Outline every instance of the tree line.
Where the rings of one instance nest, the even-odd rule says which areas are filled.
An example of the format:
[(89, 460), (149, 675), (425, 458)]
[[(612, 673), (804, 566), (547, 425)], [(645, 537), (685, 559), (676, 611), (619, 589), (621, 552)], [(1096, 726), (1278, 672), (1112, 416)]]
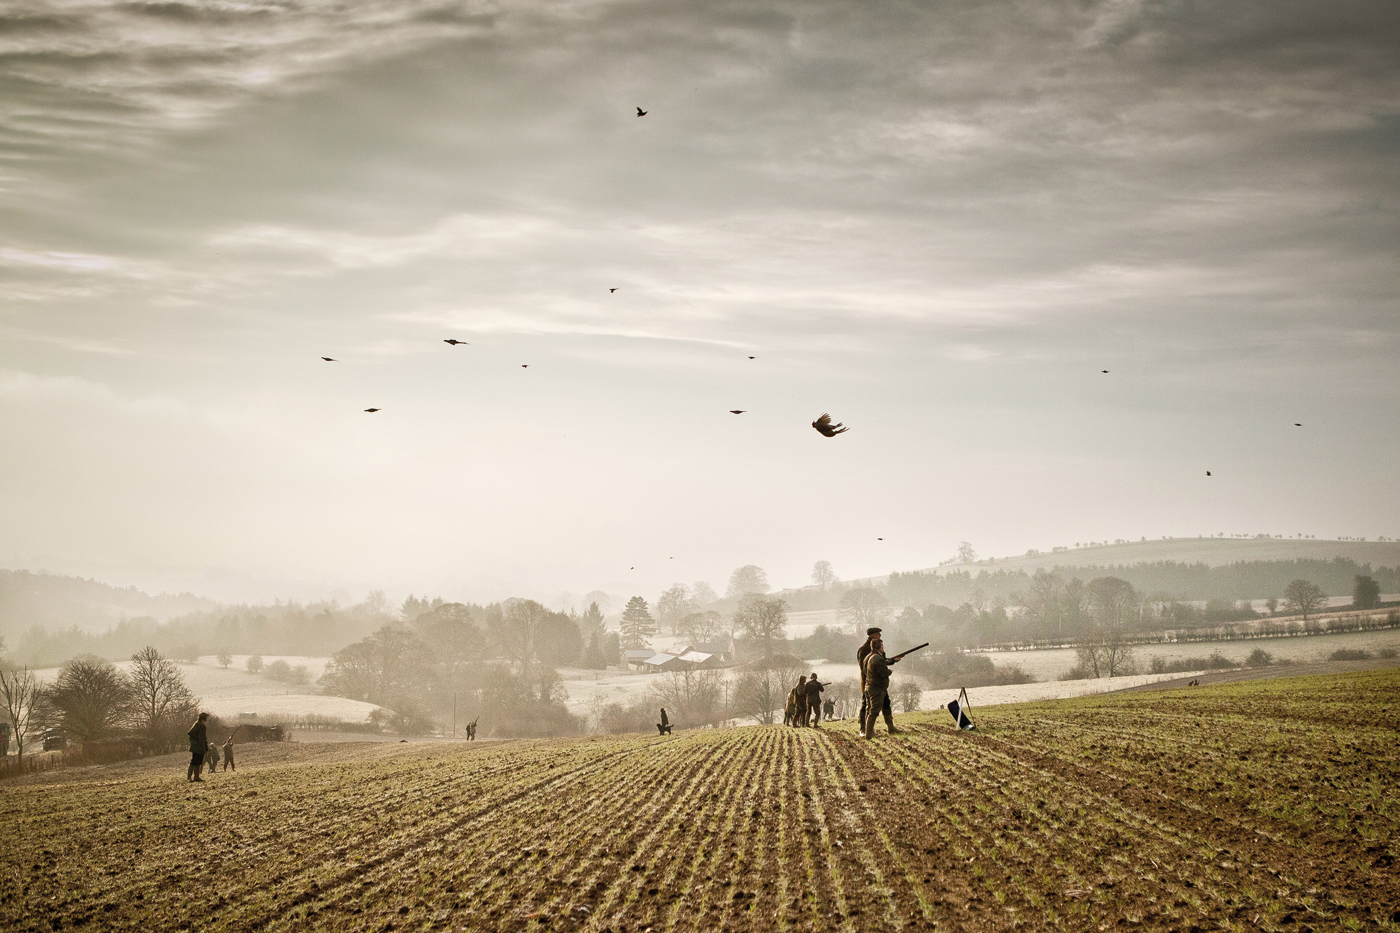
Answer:
[(198, 711), (198, 699), (191, 693), (178, 666), (149, 645), (133, 654), (126, 670), (120, 670), (111, 662), (91, 656), (76, 657), (65, 663), (54, 682), (45, 686), (28, 668), (0, 664), (0, 704), (20, 761), (33, 739), (49, 729), (60, 729), (67, 740), (87, 746), (119, 739), (134, 743), (139, 754), (162, 754), (178, 748)]

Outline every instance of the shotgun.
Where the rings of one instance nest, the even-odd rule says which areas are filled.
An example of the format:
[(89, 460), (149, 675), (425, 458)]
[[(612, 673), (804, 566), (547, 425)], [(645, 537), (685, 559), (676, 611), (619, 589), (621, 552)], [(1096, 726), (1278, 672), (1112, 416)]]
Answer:
[(897, 661), (910, 654), (923, 648), (928, 647), (930, 643), (924, 643), (913, 648), (907, 650), (889, 659), (890, 664)]

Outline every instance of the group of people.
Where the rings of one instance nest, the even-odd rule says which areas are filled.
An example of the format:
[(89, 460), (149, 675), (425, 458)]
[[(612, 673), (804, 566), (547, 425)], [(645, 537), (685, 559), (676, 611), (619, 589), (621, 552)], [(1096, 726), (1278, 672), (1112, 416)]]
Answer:
[(800, 677), (795, 687), (789, 693), (785, 707), (784, 724), (799, 727), (813, 726), (819, 728), (823, 713), (829, 722), (834, 716), (834, 703), (830, 700), (823, 702), (821, 696), (825, 686), (831, 685), (818, 682), (818, 676), (815, 672), (810, 675), (810, 679)]
[[(889, 696), (890, 666), (898, 661), (902, 655), (891, 658), (886, 655), (879, 627), (869, 627), (866, 640), (858, 650), (856, 655), (861, 677), (861, 705), (858, 716), (858, 722), (861, 733), (867, 740), (873, 738), (875, 726), (882, 714), (890, 734), (902, 731), (894, 726), (891, 701)], [(784, 724), (799, 727), (811, 726), (818, 727), (824, 715), (828, 721), (834, 719), (834, 702), (830, 700), (822, 701), (821, 695), (826, 685), (818, 681), (818, 675), (814, 672), (809, 677), (800, 678), (788, 696), (785, 708)]]
[(236, 729), (228, 735), (222, 746), (222, 756), (219, 746), (210, 742), (207, 733), (208, 712), (200, 712), (197, 720), (187, 733), (189, 740), (191, 759), (187, 772), (187, 782), (202, 782), (201, 774), (207, 765), (211, 774), (218, 770), (221, 757), (224, 765), (224, 771), (236, 770), (234, 758), (234, 737)]

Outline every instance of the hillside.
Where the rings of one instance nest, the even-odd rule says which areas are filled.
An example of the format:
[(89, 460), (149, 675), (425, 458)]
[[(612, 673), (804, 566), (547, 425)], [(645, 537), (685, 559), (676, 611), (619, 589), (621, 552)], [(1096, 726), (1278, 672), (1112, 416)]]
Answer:
[(848, 724), (816, 731), (763, 727), (556, 741), (375, 746), (280, 745), (240, 747), (240, 770), (187, 786), (181, 756), (43, 775), (6, 786), (0, 802), (0, 842), (9, 865), (0, 875), (0, 926), (11, 929), (389, 930), (878, 930), (1295, 929), (1361, 929), (1400, 922), (1400, 804), (1391, 792), (1400, 780), (1400, 674), (1393, 670), (994, 708), (978, 713), (979, 731), (959, 734), (943, 712), (901, 716), (908, 734), (860, 742)]
[(95, 632), (103, 631), (124, 618), (147, 617), (162, 620), (187, 613), (218, 610), (220, 603), (188, 593), (149, 595), (131, 586), (119, 587), (84, 578), (24, 570), (0, 570), (0, 634), (17, 633), (37, 624), (51, 630), (75, 627), (83, 631)]
[(1243, 561), (1263, 561), (1332, 560), (1339, 557), (1374, 566), (1400, 567), (1400, 541), (1373, 542), (1262, 538), (1173, 538), (1078, 547), (1058, 552), (985, 559), (971, 565), (951, 565), (929, 568), (922, 572), (943, 573), (977, 567), (1024, 571), (1031, 574), (1042, 568), (1087, 566), (1126, 565), (1169, 561), (1188, 564), (1201, 563), (1215, 568)]

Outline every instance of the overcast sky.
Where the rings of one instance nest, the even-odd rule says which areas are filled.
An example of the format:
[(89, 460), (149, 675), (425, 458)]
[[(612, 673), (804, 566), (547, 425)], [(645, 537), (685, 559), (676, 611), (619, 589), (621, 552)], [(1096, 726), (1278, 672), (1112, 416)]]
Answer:
[[(475, 600), (604, 591), (650, 598), (672, 581), (724, 583), (735, 565), (761, 564), (775, 586), (802, 585), (820, 558), (846, 578), (935, 565), (968, 539), (985, 556), (1105, 539), (1228, 533), (1400, 536), (1400, 223), (1400, 19), (1391, 0), (1212, 4), (1135, 2), (738, 3), (702, 2), (459, 3), (443, 0), (160, 3), (18, 0), (0, 9), (0, 563), (227, 598), (307, 597), (375, 588)], [(826, 410), (852, 430), (827, 440), (808, 425)]]

